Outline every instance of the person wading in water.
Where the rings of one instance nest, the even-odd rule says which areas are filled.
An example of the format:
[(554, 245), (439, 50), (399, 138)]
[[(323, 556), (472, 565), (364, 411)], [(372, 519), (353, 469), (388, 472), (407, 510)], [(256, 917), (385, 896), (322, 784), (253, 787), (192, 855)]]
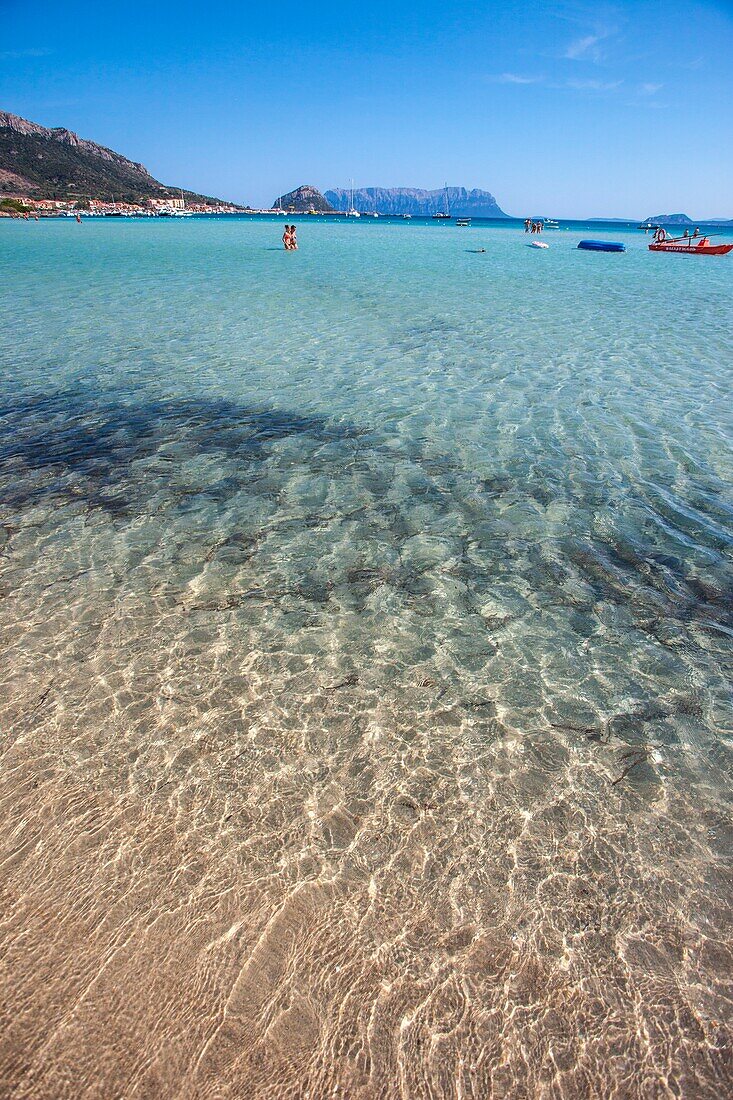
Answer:
[(296, 235), (296, 229), (295, 225), (285, 225), (282, 240), (286, 250), (297, 250), (298, 247)]

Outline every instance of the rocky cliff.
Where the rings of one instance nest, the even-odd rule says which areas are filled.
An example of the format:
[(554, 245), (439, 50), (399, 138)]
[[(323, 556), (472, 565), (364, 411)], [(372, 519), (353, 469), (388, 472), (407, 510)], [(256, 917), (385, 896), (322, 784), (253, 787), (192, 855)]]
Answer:
[(289, 211), (306, 213), (311, 210), (325, 213), (333, 212), (333, 208), (321, 192), (311, 185), (302, 185), (294, 190), (279, 197), (273, 204), (273, 208)]
[[(94, 142), (83, 139), (66, 128), (47, 128), (6, 112), (0, 112), (0, 194), (39, 198), (114, 200), (136, 202), (149, 198), (181, 193), (179, 189), (166, 186), (153, 178), (144, 166)], [(219, 202), (184, 190), (183, 195), (193, 200)]]
[[(367, 212), (374, 211), (381, 214), (426, 216), (445, 211), (446, 203), (445, 189), (429, 190), (414, 188), (403, 188), (368, 187), (354, 190), (354, 207), (358, 210)], [(449, 205), (451, 214), (458, 216), (493, 217), (500, 218), (509, 217), (500, 207), (491, 193), (478, 189), (467, 190), (463, 187), (447, 187)], [(351, 202), (351, 191), (340, 188), (326, 191), (324, 196), (334, 208), (341, 211), (349, 210)]]

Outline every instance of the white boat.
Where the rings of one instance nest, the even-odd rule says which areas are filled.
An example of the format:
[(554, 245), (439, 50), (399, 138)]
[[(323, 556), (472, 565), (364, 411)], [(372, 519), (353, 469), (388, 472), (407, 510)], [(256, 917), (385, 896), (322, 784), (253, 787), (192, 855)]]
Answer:
[(447, 182), (444, 186), (445, 210), (444, 212), (438, 211), (432, 215), (433, 219), (438, 220), (451, 220), (452, 216), (450, 212), (450, 207), (448, 193)]
[(560, 229), (559, 222), (553, 219), (544, 219), (543, 221), (544, 229)]
[(192, 212), (183, 209), (184, 200), (183, 191), (179, 191), (181, 206), (175, 206), (172, 200), (169, 205), (164, 205), (159, 208), (158, 214), (162, 216), (179, 217), (189, 217), (193, 216)]
[(351, 182), (350, 195), (350, 207), (346, 214), (347, 217), (360, 217), (360, 213), (354, 208), (354, 182), (352, 178)]
[(529, 242), (528, 247), (539, 249), (548, 249), (550, 246), (546, 243), (537, 241)]

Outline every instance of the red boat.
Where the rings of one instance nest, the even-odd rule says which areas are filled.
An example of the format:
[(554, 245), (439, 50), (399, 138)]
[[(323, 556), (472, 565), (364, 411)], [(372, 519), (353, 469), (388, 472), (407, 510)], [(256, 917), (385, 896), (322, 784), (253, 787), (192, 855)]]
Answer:
[(665, 229), (659, 228), (655, 234), (652, 242), (648, 246), (650, 251), (703, 255), (725, 255), (733, 250), (733, 243), (727, 244), (711, 244), (708, 236), (686, 236), (675, 238), (667, 237)]

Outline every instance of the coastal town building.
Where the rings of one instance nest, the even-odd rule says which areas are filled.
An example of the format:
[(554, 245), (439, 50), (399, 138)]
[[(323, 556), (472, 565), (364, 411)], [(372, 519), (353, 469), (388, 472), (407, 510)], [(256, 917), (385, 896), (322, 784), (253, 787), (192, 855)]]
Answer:
[(183, 197), (173, 197), (165, 196), (160, 198), (155, 197), (148, 200), (151, 206), (159, 208), (161, 207), (177, 209), (181, 209), (185, 208), (186, 204)]

